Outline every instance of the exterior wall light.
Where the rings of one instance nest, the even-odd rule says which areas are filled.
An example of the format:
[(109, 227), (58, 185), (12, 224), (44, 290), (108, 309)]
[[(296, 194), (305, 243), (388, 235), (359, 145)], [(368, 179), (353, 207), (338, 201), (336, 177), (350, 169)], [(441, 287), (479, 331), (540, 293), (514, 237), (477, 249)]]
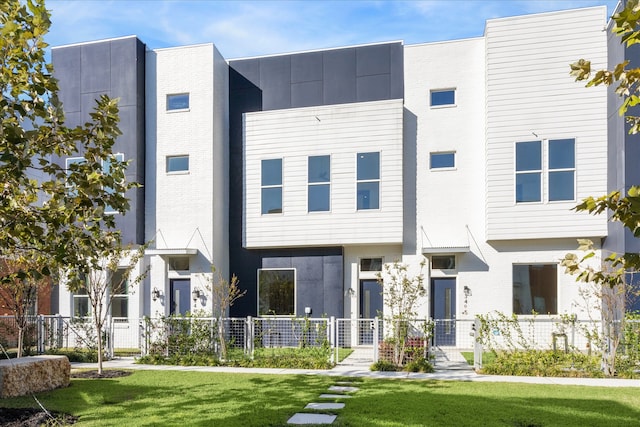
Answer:
[(159, 299), (161, 295), (160, 291), (156, 288), (154, 288), (151, 293), (152, 299), (153, 301), (157, 301)]
[(200, 290), (196, 289), (194, 289), (191, 294), (192, 294), (192, 298), (194, 302), (198, 300), (201, 296), (201, 294)]

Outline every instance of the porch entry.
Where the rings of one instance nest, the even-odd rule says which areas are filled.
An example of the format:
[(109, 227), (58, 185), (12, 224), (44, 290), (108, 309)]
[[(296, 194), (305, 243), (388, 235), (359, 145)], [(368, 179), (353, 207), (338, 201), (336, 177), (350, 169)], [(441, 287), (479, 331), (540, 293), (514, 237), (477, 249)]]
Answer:
[(170, 315), (183, 315), (190, 311), (190, 302), (191, 292), (190, 279), (170, 279)]
[(435, 345), (456, 346), (456, 278), (435, 278), (431, 280), (431, 293), (432, 297), (431, 301), (432, 305), (431, 310), (433, 319), (436, 320), (435, 329)]
[[(380, 312), (382, 314), (383, 306), (382, 288), (376, 279), (362, 279), (360, 282), (359, 296), (360, 294), (359, 317), (362, 319), (374, 319)], [(373, 328), (366, 322), (358, 322), (360, 330), (358, 334), (359, 338), (359, 345), (373, 345)]]

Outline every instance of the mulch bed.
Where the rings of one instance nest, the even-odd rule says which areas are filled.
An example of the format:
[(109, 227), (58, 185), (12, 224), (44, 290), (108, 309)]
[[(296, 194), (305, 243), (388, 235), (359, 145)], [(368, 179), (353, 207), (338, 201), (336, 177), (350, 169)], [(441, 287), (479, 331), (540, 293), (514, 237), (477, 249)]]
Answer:
[[(78, 417), (67, 414), (54, 411), (49, 411), (49, 415), (40, 409), (30, 408), (0, 408), (0, 426), (5, 427), (38, 427), (42, 425), (70, 425), (74, 424), (78, 421)], [(79, 371), (70, 373), (71, 378), (97, 379), (106, 378), (117, 378), (131, 375), (132, 371), (114, 370), (106, 370), (100, 375), (97, 370), (89, 370), (87, 371)], [(51, 417), (56, 420), (54, 423)]]
[[(28, 408), (0, 408), (0, 426), (7, 427), (38, 427), (42, 425), (68, 425), (75, 424), (79, 418), (70, 415), (53, 411), (49, 411), (50, 416), (40, 409)], [(52, 417), (56, 420), (55, 424), (50, 417)]]

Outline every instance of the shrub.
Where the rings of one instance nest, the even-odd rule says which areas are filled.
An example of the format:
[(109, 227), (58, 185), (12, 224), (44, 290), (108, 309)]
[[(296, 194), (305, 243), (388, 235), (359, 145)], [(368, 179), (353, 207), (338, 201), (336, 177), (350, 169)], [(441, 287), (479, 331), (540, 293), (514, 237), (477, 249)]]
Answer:
[(430, 373), (434, 372), (434, 368), (432, 364), (426, 359), (424, 357), (420, 357), (410, 362), (405, 365), (403, 370), (409, 372), (415, 372)]
[(381, 359), (371, 365), (370, 370), (373, 371), (397, 371), (398, 367), (394, 364), (387, 360)]

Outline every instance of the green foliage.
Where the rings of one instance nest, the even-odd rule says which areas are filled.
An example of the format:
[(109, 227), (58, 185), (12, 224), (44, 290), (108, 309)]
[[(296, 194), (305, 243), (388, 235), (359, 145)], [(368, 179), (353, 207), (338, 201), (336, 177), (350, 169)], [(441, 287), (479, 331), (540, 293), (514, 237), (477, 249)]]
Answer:
[(535, 376), (574, 377), (604, 377), (600, 367), (600, 358), (596, 356), (591, 356), (576, 352), (565, 353), (560, 351), (540, 350), (528, 350), (526, 351), (499, 351), (495, 353), (495, 357), (491, 363), (484, 363), (480, 373), (494, 375)]
[(45, 354), (52, 355), (63, 355), (67, 357), (70, 362), (85, 363), (94, 363), (98, 362), (98, 357), (97, 353), (95, 349), (91, 350), (73, 349), (50, 349), (45, 352)]
[(371, 365), (370, 370), (373, 371), (387, 371), (394, 372), (398, 370), (398, 366), (395, 364), (391, 362), (386, 360), (381, 359)]
[(403, 369), (404, 371), (411, 372), (433, 373), (434, 369), (433, 365), (424, 357), (420, 357), (410, 362), (406, 363)]

